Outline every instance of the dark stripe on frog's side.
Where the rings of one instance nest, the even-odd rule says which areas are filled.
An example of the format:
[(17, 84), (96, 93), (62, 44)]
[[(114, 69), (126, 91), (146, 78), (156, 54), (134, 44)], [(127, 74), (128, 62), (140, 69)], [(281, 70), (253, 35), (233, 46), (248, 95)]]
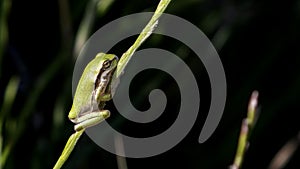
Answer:
[[(98, 75), (95, 82), (95, 86), (94, 89), (96, 98), (94, 99), (98, 99), (97, 96), (102, 96), (110, 93), (110, 84), (109, 86), (107, 85), (111, 83), (112, 76), (116, 68), (116, 66), (114, 67), (110, 66), (108, 69), (104, 69), (104, 66), (102, 65)], [(116, 57), (109, 61), (110, 63), (110, 65), (113, 61), (117, 59), (117, 57)], [(98, 102), (101, 100), (97, 100)], [(105, 62), (101, 63), (104, 64)]]

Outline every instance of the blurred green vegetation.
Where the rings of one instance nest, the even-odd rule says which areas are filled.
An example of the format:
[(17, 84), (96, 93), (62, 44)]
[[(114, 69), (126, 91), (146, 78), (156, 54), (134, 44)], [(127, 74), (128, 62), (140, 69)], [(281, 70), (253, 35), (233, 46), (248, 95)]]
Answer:
[[(128, 168), (162, 168), (161, 164), (185, 168), (227, 168), (233, 161), (241, 123), (246, 114), (248, 101), (252, 91), (257, 89), (260, 93), (259, 105), (261, 105), (259, 117), (250, 139), (250, 146), (245, 157), (243, 168), (267, 168), (277, 151), (299, 132), (300, 68), (300, 53), (298, 49), (300, 36), (300, 1), (294, 0), (283, 2), (268, 1), (192, 0), (178, 1), (173, 0), (165, 12), (184, 18), (195, 25), (205, 33), (215, 46), (223, 63), (227, 79), (228, 93), (225, 111), (217, 130), (209, 140), (202, 145), (197, 142), (209, 106), (210, 92), (208, 77), (200, 60), (182, 43), (170, 38), (157, 35), (153, 35), (143, 46), (143, 48), (154, 47), (166, 49), (175, 53), (183, 59), (190, 67), (197, 79), (201, 94), (201, 105), (198, 119), (192, 130), (185, 139), (170, 151), (154, 157), (142, 159), (127, 159)], [(91, 34), (107, 23), (124, 15), (146, 11), (154, 11), (158, 1), (120, 0), (85, 0), (31, 1), (1, 0), (0, 5), (0, 145), (0, 168), (31, 168), (36, 169), (53, 167), (62, 150), (67, 139), (73, 132), (73, 124), (66, 118), (72, 102), (72, 71), (80, 48)], [(147, 95), (152, 88), (160, 87), (165, 91), (171, 104), (178, 105), (180, 98), (178, 89), (170, 77), (154, 71), (136, 77), (132, 84), (131, 96), (136, 107), (143, 110), (148, 108)], [(100, 148), (84, 134), (64, 168), (117, 168), (116, 157)], [(143, 136), (150, 136), (166, 130), (176, 117), (177, 106), (169, 106), (166, 116), (151, 125), (141, 126), (126, 121), (117, 129), (130, 135)], [(130, 38), (116, 45), (111, 51), (119, 56), (131, 45), (135, 38)], [(295, 153), (285, 168), (299, 168), (299, 149)], [(106, 107), (116, 114), (118, 114), (110, 101)], [(115, 115), (108, 121), (112, 122), (121, 116)]]

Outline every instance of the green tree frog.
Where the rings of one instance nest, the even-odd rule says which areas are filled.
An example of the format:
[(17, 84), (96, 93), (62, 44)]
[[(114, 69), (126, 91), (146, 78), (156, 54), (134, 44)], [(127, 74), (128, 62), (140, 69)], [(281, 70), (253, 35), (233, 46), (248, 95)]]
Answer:
[(98, 53), (94, 59), (87, 65), (81, 77), (76, 90), (74, 98), (72, 107), (69, 113), (68, 118), (77, 125), (74, 126), (75, 132), (97, 124), (107, 118), (110, 114), (109, 110), (103, 110), (106, 101), (108, 101), (112, 98), (112, 94), (111, 90), (113, 87), (111, 82), (113, 81), (113, 74), (116, 68), (118, 61), (117, 55), (110, 54)]

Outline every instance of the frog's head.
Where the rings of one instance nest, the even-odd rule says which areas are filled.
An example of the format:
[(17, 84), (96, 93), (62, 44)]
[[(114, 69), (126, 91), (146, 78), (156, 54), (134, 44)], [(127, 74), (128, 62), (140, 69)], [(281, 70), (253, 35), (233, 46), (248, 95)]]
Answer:
[(100, 83), (100, 81), (105, 83), (107, 81), (108, 84), (117, 66), (118, 62), (118, 58), (117, 56), (112, 54), (98, 53), (95, 58), (96, 63), (97, 61), (98, 66), (96, 67), (98, 76), (96, 80), (95, 87), (97, 87), (97, 83)]
[(110, 71), (115, 69), (117, 65), (118, 61), (118, 57), (116, 55), (112, 54), (98, 53), (95, 58), (95, 60), (98, 60), (99, 68), (101, 68), (100, 72), (101, 71), (103, 72), (106, 71)]

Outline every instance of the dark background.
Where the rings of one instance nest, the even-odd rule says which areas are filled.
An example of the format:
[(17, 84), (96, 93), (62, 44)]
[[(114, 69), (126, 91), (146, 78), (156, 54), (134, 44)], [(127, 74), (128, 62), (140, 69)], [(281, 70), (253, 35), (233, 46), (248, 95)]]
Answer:
[[(128, 168), (163, 168), (175, 166), (179, 168), (228, 168), (234, 159), (241, 122), (246, 115), (248, 101), (253, 90), (258, 90), (260, 94), (259, 99), (260, 111), (258, 120), (250, 138), (251, 143), (242, 168), (246, 169), (257, 168), (267, 168), (274, 156), (286, 142), (297, 135), (299, 130), (300, 70), (300, 54), (299, 50), (300, 26), (300, 1), (262, 1), (188, 0), (178, 1), (171, 2), (166, 12), (186, 19), (203, 31), (216, 47), (225, 70), (227, 81), (227, 98), (225, 110), (221, 122), (213, 135), (203, 144), (198, 144), (198, 137), (204, 122), (209, 105), (210, 93), (210, 86), (205, 68), (192, 51), (179, 41), (158, 35), (153, 35), (141, 48), (161, 48), (174, 52), (188, 64), (197, 79), (201, 95), (201, 106), (197, 121), (186, 138), (171, 150), (158, 156), (141, 159), (127, 159)], [(79, 26), (85, 14), (92, 11), (86, 9), (88, 1), (75, 0), (41, 1), (1, 0), (1, 30), (7, 28), (7, 38), (0, 37), (2, 46), (0, 48), (0, 106), (4, 107), (4, 95), (12, 78), (19, 78), (16, 97), (10, 101), (13, 108), (1, 111), (2, 160), (6, 146), (10, 149), (3, 168), (49, 168), (53, 167), (73, 129), (73, 124), (66, 118), (72, 103), (72, 74), (75, 61), (72, 53)], [(152, 136), (162, 132), (172, 125), (178, 111), (180, 100), (180, 92), (173, 79), (168, 75), (156, 70), (149, 70), (137, 75), (133, 81), (130, 91), (133, 104), (140, 110), (149, 109), (148, 95), (151, 90), (158, 87), (164, 90), (168, 98), (167, 108), (163, 115), (156, 121), (143, 125), (123, 120), (120, 126), (113, 126), (118, 130), (131, 136), (142, 137)], [(63, 168), (117, 168), (116, 156), (107, 152), (96, 145), (85, 133)], [(106, 23), (125, 15), (146, 11), (154, 11), (158, 1), (116, 0), (103, 12), (94, 13), (94, 19), (89, 36)], [(136, 36), (125, 40), (115, 46), (110, 52), (120, 56), (134, 41)], [(299, 149), (284, 168), (299, 168)], [(112, 118), (108, 119), (110, 123), (121, 118), (110, 101), (106, 107), (113, 113)]]

